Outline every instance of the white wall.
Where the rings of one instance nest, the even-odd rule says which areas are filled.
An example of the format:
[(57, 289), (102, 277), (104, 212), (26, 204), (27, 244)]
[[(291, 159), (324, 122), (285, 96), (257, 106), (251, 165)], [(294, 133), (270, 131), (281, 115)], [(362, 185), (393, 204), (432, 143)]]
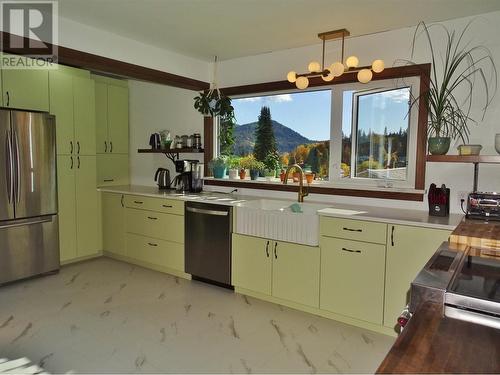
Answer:
[[(172, 136), (185, 134), (189, 135), (197, 132), (203, 134), (203, 117), (193, 107), (193, 98), (196, 94), (192, 91), (161, 85), (131, 80), (129, 84), (130, 126), (130, 164), (131, 184), (154, 186), (154, 173), (158, 167), (169, 168), (172, 178), (176, 175), (174, 165), (162, 154), (137, 154), (137, 148), (149, 148), (149, 138), (151, 133), (166, 129), (170, 130)], [(197, 159), (203, 162), (203, 154), (180, 154), (181, 159)]]
[[(293, 70), (300, 72), (306, 71), (308, 62), (314, 59), (319, 60), (321, 56), (321, 44), (317, 45), (280, 51), (244, 58), (222, 61), (219, 70), (219, 82), (221, 87), (284, 80), (287, 72)], [(414, 28), (406, 28), (361, 37), (349, 38), (346, 42), (346, 55), (355, 54), (359, 57), (361, 65), (369, 65), (374, 58), (383, 58), (387, 66), (391, 66), (398, 59), (410, 58), (410, 49)], [(500, 72), (500, 39), (496, 36), (500, 35), (500, 12), (492, 12), (475, 17), (452, 20), (443, 23), (450, 29), (460, 30), (472, 19), (478, 19), (473, 24), (468, 34), (473, 43), (483, 45), (490, 49)], [(472, 177), (473, 167), (469, 164), (428, 163), (426, 170), (426, 186), (433, 182), (440, 184), (444, 183), (452, 189), (452, 211), (460, 212), (457, 196), (458, 191), (470, 191), (472, 187)], [(495, 98), (483, 121), (479, 121), (478, 126), (472, 126), (471, 143), (483, 144), (483, 154), (496, 154), (494, 147), (494, 134), (500, 132), (500, 92)], [(479, 190), (500, 191), (500, 165), (481, 165), (480, 170)], [(391, 207), (410, 207), (420, 209), (427, 209), (426, 202), (421, 203), (342, 197), (327, 197), (336, 202), (360, 202)], [(331, 42), (327, 44), (326, 62), (330, 64), (340, 58), (339, 43)], [(430, 61), (425, 44), (419, 41), (414, 61), (420, 63)], [(479, 114), (482, 103), (482, 96), (477, 94), (475, 107), (473, 112), (478, 120), (482, 120)], [(245, 189), (244, 193), (262, 194), (263, 193)], [(324, 199), (328, 196), (320, 195), (309, 199)], [(457, 153), (453, 144), (450, 153)], [(292, 197), (295, 195), (288, 194), (286, 196)]]

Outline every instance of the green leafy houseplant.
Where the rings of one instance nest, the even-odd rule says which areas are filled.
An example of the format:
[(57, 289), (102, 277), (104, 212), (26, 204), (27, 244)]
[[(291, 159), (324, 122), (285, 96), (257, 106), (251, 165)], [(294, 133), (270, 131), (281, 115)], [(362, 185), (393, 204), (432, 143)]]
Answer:
[(229, 170), (229, 178), (232, 179), (236, 179), (238, 175), (240, 164), (240, 162), (241, 158), (236, 156), (229, 156), (228, 159), (228, 163), (227, 163)]
[(200, 92), (199, 95), (194, 98), (194, 108), (198, 111), (205, 116), (210, 116), (212, 117), (219, 116), (223, 119), (229, 119), (234, 118), (234, 108), (231, 103), (231, 99), (223, 94), (217, 89), (211, 89), (211, 90)]
[(226, 174), (226, 170), (228, 163), (227, 156), (222, 156), (212, 159), (209, 163), (208, 168), (212, 171), (214, 178), (224, 178), (225, 174)]
[[(430, 51), (432, 66), (429, 79), (430, 83), (429, 89), (417, 97), (412, 97), (410, 109), (420, 100), (424, 101), (428, 111), (429, 152), (433, 154), (444, 154), (448, 151), (451, 139), (461, 139), (464, 143), (468, 142), (470, 134), (470, 124), (477, 122), (470, 117), (474, 97), (475, 99), (478, 90), (485, 96), (482, 111), (483, 117), (497, 91), (497, 70), (490, 51), (484, 46), (470, 46), (470, 42), (466, 42), (464, 38), (471, 25), (470, 21), (460, 33), (450, 31), (442, 25), (436, 24), (428, 26), (422, 21), (417, 26), (413, 37), (411, 59), (414, 57), (417, 40), (422, 34)], [(431, 34), (431, 30), (438, 27), (444, 36), (445, 45), (443, 51), (439, 52), (435, 48)], [(415, 65), (411, 60), (401, 60), (408, 64)]]

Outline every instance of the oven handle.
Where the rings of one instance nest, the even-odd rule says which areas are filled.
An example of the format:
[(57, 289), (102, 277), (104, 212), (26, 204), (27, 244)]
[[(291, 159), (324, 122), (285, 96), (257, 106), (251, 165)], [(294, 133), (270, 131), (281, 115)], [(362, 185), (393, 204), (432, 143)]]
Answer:
[(228, 211), (222, 211), (212, 210), (202, 209), (190, 207), (186, 207), (186, 210), (190, 212), (202, 214), (218, 216), (228, 216)]

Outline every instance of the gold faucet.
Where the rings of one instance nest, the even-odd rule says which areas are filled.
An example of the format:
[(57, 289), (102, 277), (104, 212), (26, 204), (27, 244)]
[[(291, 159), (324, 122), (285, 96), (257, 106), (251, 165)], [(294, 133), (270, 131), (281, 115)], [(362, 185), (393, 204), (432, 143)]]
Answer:
[(294, 165), (289, 166), (286, 171), (285, 174), (283, 184), (286, 185), (288, 180), (289, 172), (293, 169), (297, 169), (299, 172), (300, 176), (299, 183), (298, 198), (298, 202), (304, 202), (304, 197), (309, 195), (309, 193), (306, 186), (305, 188), (303, 182), (304, 177), (304, 173), (301, 167), (297, 164), (292, 164)]

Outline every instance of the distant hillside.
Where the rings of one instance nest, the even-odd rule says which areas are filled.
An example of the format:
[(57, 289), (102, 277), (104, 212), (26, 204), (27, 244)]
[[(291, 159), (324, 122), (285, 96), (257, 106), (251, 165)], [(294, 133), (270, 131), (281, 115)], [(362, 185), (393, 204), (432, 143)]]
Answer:
[[(316, 141), (308, 139), (297, 132), (282, 124), (276, 121), (272, 120), (273, 129), (277, 144), (279, 153), (290, 152), (294, 150), (298, 145), (317, 142)], [(234, 152), (238, 155), (246, 155), (253, 152), (253, 149), (255, 141), (255, 130), (258, 122), (254, 122), (236, 126), (234, 130), (235, 140), (235, 147)]]

